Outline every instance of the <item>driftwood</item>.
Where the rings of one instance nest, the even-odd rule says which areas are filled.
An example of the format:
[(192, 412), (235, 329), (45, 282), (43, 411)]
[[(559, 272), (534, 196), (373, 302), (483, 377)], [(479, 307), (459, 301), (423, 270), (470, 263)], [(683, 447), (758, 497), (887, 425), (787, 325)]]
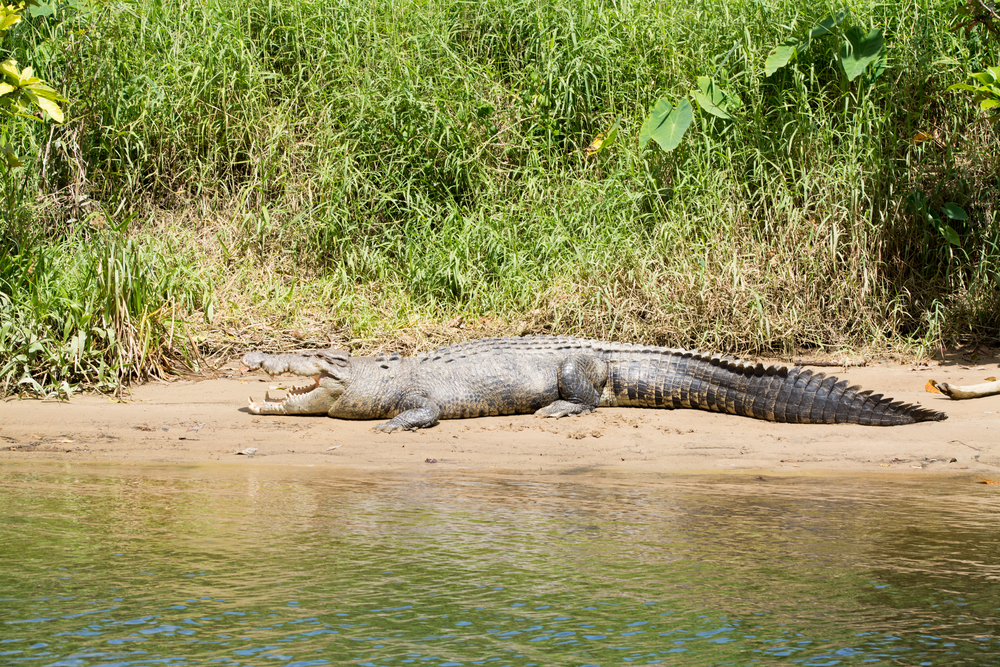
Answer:
[(945, 383), (935, 383), (935, 387), (943, 393), (953, 399), (958, 400), (983, 397), (1000, 394), (1000, 381), (992, 381), (979, 384), (962, 386), (952, 385)]

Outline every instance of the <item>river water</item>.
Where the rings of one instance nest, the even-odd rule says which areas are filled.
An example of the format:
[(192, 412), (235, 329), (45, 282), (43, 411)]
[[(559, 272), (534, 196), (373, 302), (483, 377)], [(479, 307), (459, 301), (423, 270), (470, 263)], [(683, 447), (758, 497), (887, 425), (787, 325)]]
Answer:
[(1000, 665), (1000, 489), (964, 477), (913, 477), (606, 476), (598, 474), (484, 476), (436, 471), (414, 476), (294, 468), (94, 467), (0, 464), (0, 664), (64, 666), (115, 665), (598, 665), (659, 664), (686, 665)]

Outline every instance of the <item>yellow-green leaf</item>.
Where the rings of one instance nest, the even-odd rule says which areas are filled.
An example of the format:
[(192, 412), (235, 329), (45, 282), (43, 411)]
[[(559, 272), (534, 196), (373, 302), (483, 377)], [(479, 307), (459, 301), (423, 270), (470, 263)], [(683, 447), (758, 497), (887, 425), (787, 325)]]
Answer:
[(62, 111), (55, 101), (36, 95), (29, 87), (23, 91), (30, 101), (49, 114), (55, 122), (60, 123), (64, 122), (64, 117)]
[(5, 82), (0, 84), (0, 96), (6, 95), (18, 89), (14, 86)]
[(0, 33), (4, 32), (17, 23), (21, 18), (21, 16), (15, 13), (7, 13), (0, 21)]
[(39, 82), (29, 85), (30, 89), (37, 95), (54, 101), (67, 101), (67, 99), (63, 97), (55, 90), (43, 82)]
[(20, 80), (21, 73), (15, 60), (10, 59), (0, 64), (0, 72), (7, 76), (11, 77), (16, 81)]
[(29, 66), (23, 69), (19, 77), (19, 85), (23, 87), (42, 82), (40, 78), (33, 76), (33, 68)]

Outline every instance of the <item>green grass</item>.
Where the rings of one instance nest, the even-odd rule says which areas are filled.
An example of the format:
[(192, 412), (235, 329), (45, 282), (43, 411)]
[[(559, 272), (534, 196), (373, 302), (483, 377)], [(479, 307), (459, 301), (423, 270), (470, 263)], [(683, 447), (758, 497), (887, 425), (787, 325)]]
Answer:
[[(750, 354), (786, 354), (801, 347), (909, 349), (997, 339), (1000, 327), (999, 137), (966, 99), (944, 89), (1000, 58), (996, 44), (949, 32), (950, 11), (936, 2), (850, 2), (854, 24), (886, 32), (888, 67), (879, 79), (860, 78), (845, 89), (826, 44), (812, 49), (793, 67), (764, 78), (763, 59), (782, 38), (803, 33), (832, 8), (795, 1), (457, 0), (306, 0), (298, 2), (140, 0), (25, 24), (16, 47), (71, 98), (66, 126), (27, 133), (21, 153), (49, 154), (45, 175), (32, 184), (51, 202), (35, 214), (50, 231), (34, 241), (33, 257), (75, 254), (51, 265), (52, 283), (102, 295), (80, 300), (78, 319), (50, 315), (62, 307), (33, 293), (15, 276), (34, 260), (13, 253), (2, 273), (11, 317), (25, 330), (55, 316), (69, 337), (52, 335), (44, 349), (56, 350), (114, 301), (142, 292), (128, 318), (152, 323), (126, 351), (97, 355), (117, 372), (101, 377), (144, 377), (151, 362), (183, 350), (232, 351), (251, 341), (272, 346), (293, 343), (279, 332), (302, 329), (310, 342), (332, 337), (368, 350), (394, 340), (403, 347), (478, 333), (557, 332)], [(669, 155), (637, 147), (638, 130), (650, 106), (663, 95), (679, 100), (701, 75), (710, 75), (743, 100), (739, 121), (728, 123), (700, 114), (679, 148)], [(94, 378), (46, 351), (54, 360), (17, 365), (14, 383), (27, 371), (42, 387)], [(140, 276), (151, 252), (173, 277), (142, 284), (84, 278), (112, 254), (130, 277)], [(949, 244), (925, 219), (947, 201), (969, 212), (958, 247)], [(594, 159), (582, 150), (620, 116), (620, 140)], [(192, 338), (169, 336), (160, 315), (189, 320)], [(458, 316), (480, 328), (442, 334), (440, 325)], [(214, 294), (214, 322), (199, 325), (209, 283)], [(29, 343), (0, 348), (0, 369)], [(906, 209), (914, 191), (926, 197), (925, 212)], [(936, 130), (941, 140), (913, 144), (914, 134)], [(134, 216), (135, 221), (116, 232), (100, 225)], [(67, 193), (84, 194), (94, 203), (83, 207)]]

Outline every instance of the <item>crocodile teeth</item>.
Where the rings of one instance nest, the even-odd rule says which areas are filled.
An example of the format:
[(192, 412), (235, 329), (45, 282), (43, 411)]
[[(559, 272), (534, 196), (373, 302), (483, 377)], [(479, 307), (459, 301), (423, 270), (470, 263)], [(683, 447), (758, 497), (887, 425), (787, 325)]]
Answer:
[(289, 395), (299, 395), (308, 393), (316, 389), (320, 386), (320, 376), (318, 375), (313, 378), (313, 383), (310, 385), (304, 385), (296, 387), (289, 387), (288, 390)]

